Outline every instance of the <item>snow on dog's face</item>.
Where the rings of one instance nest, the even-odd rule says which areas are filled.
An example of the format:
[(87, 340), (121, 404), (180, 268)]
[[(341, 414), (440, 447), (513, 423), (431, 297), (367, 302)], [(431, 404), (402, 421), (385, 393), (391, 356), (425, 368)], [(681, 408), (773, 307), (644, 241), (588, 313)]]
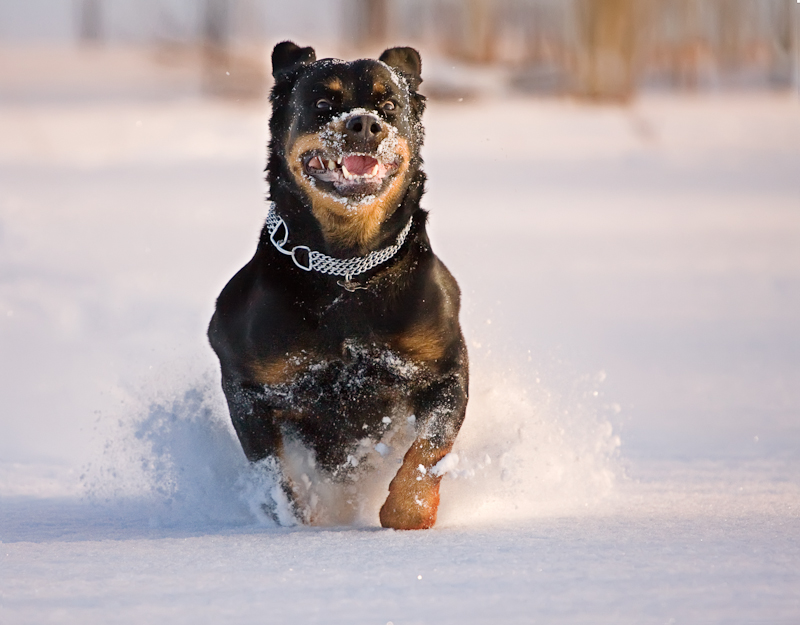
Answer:
[(313, 49), (286, 42), (275, 47), (272, 70), (277, 80), (272, 94), (273, 105), (271, 159), (278, 156), (283, 173), (309, 200), (314, 215), (331, 238), (345, 245), (365, 245), (398, 204), (420, 162), (419, 151), (422, 140), (420, 119), (425, 99), (415, 91), (421, 81), (419, 55), (409, 47), (386, 50), (379, 60), (364, 59), (351, 62), (329, 59), (316, 61)]
[[(298, 127), (288, 144), (287, 164), (297, 183), (313, 196), (321, 194), (333, 199), (336, 204), (333, 208), (338, 212), (342, 208), (351, 212), (365, 212), (376, 200), (385, 199), (401, 186), (409, 167), (411, 158), (408, 140), (399, 133), (397, 127), (378, 115), (376, 111), (363, 108), (354, 108), (343, 112), (329, 120), (318, 132), (303, 133)], [(320, 97), (311, 105), (319, 111), (317, 117), (323, 119), (328, 118), (333, 105), (328, 98)], [(398, 107), (393, 100), (388, 99), (379, 106), (387, 112)]]

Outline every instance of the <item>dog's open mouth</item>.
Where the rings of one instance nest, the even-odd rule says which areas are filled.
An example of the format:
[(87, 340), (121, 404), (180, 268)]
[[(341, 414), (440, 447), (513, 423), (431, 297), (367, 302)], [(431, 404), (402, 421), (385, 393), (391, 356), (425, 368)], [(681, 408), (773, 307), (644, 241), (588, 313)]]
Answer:
[(336, 193), (343, 196), (353, 196), (374, 194), (380, 190), (384, 184), (398, 169), (399, 163), (385, 163), (367, 154), (346, 154), (336, 157), (318, 153), (311, 153), (303, 157), (304, 168), (306, 173), (318, 181), (329, 184)]

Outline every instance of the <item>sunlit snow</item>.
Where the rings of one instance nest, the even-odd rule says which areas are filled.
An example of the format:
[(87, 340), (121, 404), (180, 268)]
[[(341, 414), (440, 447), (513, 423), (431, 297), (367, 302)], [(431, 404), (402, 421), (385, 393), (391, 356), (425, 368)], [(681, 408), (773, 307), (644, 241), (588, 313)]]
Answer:
[(313, 466), (301, 456), (297, 463), (326, 527), (279, 528), (261, 505), (275, 494), (268, 469), (247, 464), (226, 415), (217, 364), (203, 334), (220, 287), (252, 254), (266, 211), (263, 182), (267, 112), (262, 106), (201, 101), (3, 104), (0, 110), (0, 389), (0, 623), (274, 622), (279, 623), (794, 623), (800, 620), (800, 111), (796, 97), (779, 95), (649, 96), (625, 110), (550, 99), (429, 104), (425, 150), (432, 244), (463, 287), (463, 323), (472, 361), (468, 416), (455, 448), (435, 469), (444, 473), (439, 521), (434, 531), (406, 533), (379, 529), (377, 514), (403, 446), (399, 440), (372, 441), (362, 457), (376, 466), (374, 481), (358, 486), (346, 511), (313, 483)]

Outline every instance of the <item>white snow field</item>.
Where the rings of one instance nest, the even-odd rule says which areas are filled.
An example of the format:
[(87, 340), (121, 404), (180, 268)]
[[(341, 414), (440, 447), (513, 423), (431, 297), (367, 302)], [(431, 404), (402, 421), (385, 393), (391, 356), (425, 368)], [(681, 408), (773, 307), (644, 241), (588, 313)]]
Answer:
[(393, 625), (465, 623), (800, 624), (800, 103), (791, 94), (645, 95), (629, 108), (580, 105), (571, 101), (506, 99), (431, 104), (426, 116), (429, 225), (434, 247), (459, 280), (463, 291), (463, 323), (472, 358), (471, 405), (456, 451), (460, 461), (444, 479), (439, 524), (428, 532), (381, 530), (377, 517), (389, 470), (365, 490), (358, 513), (348, 526), (278, 528), (259, 512), (270, 484), (246, 462), (230, 427), (205, 329), (218, 291), (252, 253), (266, 211), (262, 178), (268, 109), (263, 105), (206, 101), (190, 95), (180, 98), (1, 101), (0, 123), (0, 623), (325, 623)]

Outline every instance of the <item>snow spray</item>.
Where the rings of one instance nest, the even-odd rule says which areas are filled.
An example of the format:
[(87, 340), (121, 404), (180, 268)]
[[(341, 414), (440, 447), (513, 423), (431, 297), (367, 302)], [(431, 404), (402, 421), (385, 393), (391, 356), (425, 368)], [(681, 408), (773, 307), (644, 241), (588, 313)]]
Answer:
[[(603, 375), (575, 379), (557, 390), (522, 366), (503, 371), (479, 353), (473, 355), (469, 405), (466, 419), (453, 450), (439, 468), (444, 474), (437, 527), (510, 522), (538, 517), (578, 514), (607, 497), (614, 488), (619, 441), (596, 399)], [(153, 526), (209, 527), (253, 525), (291, 525), (291, 514), (275, 479), (274, 465), (247, 462), (231, 425), (217, 375), (209, 373), (189, 379), (185, 376), (161, 376), (163, 391), (141, 390), (119, 417), (107, 420), (101, 448), (96, 459), (86, 467), (82, 479), (88, 498), (102, 505), (132, 508)], [(413, 438), (413, 419), (400, 419), (380, 441), (364, 440), (352, 461), (360, 467), (346, 480), (334, 480), (316, 471), (313, 457), (297, 443), (287, 443), (287, 470), (299, 495), (307, 520), (318, 526), (378, 526), (378, 511), (386, 497), (388, 485)]]

